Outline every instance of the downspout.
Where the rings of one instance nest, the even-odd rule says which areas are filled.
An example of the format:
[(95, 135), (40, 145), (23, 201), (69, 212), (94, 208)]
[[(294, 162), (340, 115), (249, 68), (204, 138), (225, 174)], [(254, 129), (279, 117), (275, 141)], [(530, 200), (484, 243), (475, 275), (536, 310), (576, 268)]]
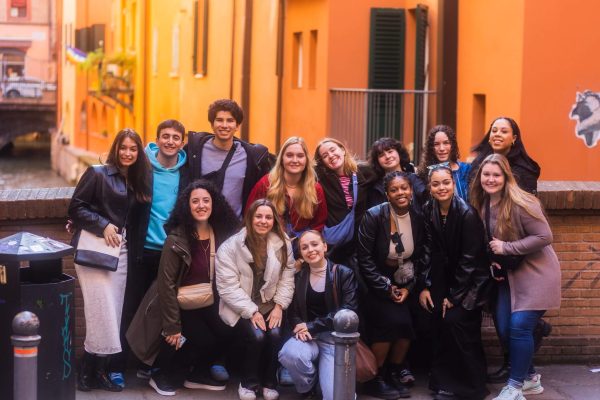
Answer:
[(229, 84), (230, 82), (229, 93), (229, 99), (233, 99), (233, 93), (234, 87), (233, 83), (234, 77), (234, 73), (235, 51), (235, 45), (236, 39), (235, 41), (236, 25), (236, 13), (237, 9), (236, 4), (237, 4), (236, 0), (233, 0), (233, 8), (231, 26), (232, 31), (231, 44), (231, 50), (230, 73), (230, 79)]
[(252, 38), (252, 24), (253, 0), (246, 0), (245, 14), (244, 33), (243, 58), (242, 63), (241, 101), (241, 107), (244, 109), (245, 121), (241, 129), (241, 136), (242, 140), (247, 141), (249, 140), (249, 135), (248, 131), (249, 127), (250, 105), (250, 84), (251, 62), (252, 48), (251, 50)]
[(279, 0), (278, 27), (277, 36), (278, 40), (277, 47), (277, 63), (276, 67), (277, 83), (276, 125), (276, 141), (275, 145), (276, 147), (276, 152), (279, 152), (281, 144), (282, 108), (283, 71), (284, 51), (285, 4), (285, 0)]

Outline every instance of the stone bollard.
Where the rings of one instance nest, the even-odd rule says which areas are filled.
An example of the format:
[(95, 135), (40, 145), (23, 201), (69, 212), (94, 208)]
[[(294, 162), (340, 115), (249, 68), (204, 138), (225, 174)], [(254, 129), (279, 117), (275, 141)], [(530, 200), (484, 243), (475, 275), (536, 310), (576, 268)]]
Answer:
[(11, 339), (14, 349), (14, 399), (25, 400), (37, 400), (37, 363), (38, 345), (41, 341), (41, 337), (38, 333), (40, 324), (37, 316), (33, 313), (25, 311), (15, 315), (12, 324), (13, 334)]
[(356, 355), (356, 343), (358, 342), (360, 335), (357, 331), (359, 324), (359, 319), (356, 313), (350, 310), (342, 309), (336, 313), (334, 320), (334, 327), (335, 331), (332, 334), (335, 344), (334, 384), (334, 400), (351, 400), (355, 399), (356, 378), (356, 367), (355, 363)]

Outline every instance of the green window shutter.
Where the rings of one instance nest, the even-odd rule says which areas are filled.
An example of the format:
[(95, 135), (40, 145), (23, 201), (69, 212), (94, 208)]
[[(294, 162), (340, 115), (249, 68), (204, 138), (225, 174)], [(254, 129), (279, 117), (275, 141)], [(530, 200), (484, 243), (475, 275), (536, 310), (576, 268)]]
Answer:
[(423, 90), (425, 86), (425, 61), (426, 39), (428, 24), (427, 17), (428, 19), (428, 11), (427, 6), (419, 4), (415, 10), (416, 22), (416, 51), (415, 58), (416, 62), (415, 67), (415, 90)]
[(406, 31), (406, 18), (404, 9), (380, 8), (371, 8), (370, 41), (369, 80), (369, 88), (378, 89), (404, 89), (404, 75), (405, 71), (404, 64), (405, 41)]

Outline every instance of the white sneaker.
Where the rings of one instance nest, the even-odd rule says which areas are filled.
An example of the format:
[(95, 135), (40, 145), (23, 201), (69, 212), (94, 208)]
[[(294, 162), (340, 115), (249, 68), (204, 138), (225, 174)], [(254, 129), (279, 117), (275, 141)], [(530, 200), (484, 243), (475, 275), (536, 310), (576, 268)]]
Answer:
[(523, 395), (522, 390), (520, 389), (515, 388), (509, 385), (505, 385), (502, 389), (498, 396), (493, 399), (494, 400), (526, 400), (524, 396)]
[(240, 382), (240, 384), (238, 389), (238, 393), (240, 400), (256, 400), (256, 393), (252, 390), (243, 387)]
[(279, 394), (277, 390), (265, 387), (263, 387), (263, 398), (266, 400), (278, 400), (279, 398)]
[(544, 389), (541, 383), (541, 374), (536, 374), (529, 379), (525, 380), (523, 386), (522, 391), (524, 395), (534, 395), (543, 393)]

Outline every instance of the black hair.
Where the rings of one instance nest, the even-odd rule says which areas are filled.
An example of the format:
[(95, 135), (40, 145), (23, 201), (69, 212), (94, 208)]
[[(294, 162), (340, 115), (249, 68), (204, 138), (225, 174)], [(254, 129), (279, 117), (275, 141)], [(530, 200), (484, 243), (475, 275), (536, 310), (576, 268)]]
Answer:
[(412, 190), (413, 186), (412, 183), (409, 177), (409, 173), (405, 172), (397, 171), (393, 171), (386, 174), (383, 179), (383, 183), (385, 192), (387, 193), (389, 185), (394, 179), (398, 178), (406, 180)]
[(210, 104), (208, 111), (208, 119), (212, 126), (217, 114), (220, 111), (229, 111), (239, 126), (243, 122), (244, 116), (243, 109), (234, 100), (228, 99), (219, 99)]
[(385, 137), (377, 140), (373, 143), (369, 155), (369, 162), (372, 168), (380, 178), (385, 175), (385, 171), (380, 165), (378, 159), (381, 154), (390, 149), (395, 149), (399, 156), (401, 170), (407, 172), (414, 172), (414, 168), (410, 161), (410, 157), (408, 152), (401, 142), (392, 138)]

